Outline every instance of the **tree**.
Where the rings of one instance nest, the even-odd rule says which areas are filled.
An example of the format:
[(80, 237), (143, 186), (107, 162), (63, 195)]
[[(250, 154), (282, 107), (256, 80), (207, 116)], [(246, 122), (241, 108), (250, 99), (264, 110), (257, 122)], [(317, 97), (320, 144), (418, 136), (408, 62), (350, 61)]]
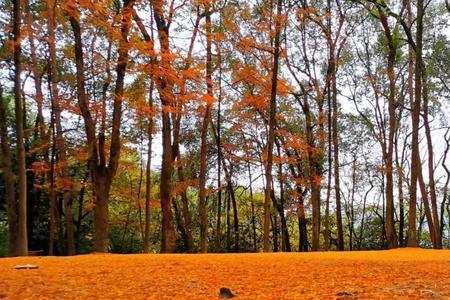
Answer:
[(269, 115), (269, 129), (266, 146), (267, 148), (267, 158), (265, 172), (266, 185), (264, 205), (264, 229), (263, 248), (264, 252), (269, 252), (269, 241), (270, 219), (270, 199), (272, 191), (272, 175), (273, 153), (273, 148), (275, 137), (276, 107), (277, 91), (280, 50), (280, 41), (282, 21), (282, 0), (278, 0), (276, 5), (275, 28), (275, 36), (273, 50), (272, 84), (271, 89)]
[[(63, 133), (63, 129), (61, 119), (62, 108), (60, 102), (59, 96), (57, 66), (55, 42), (56, 10), (55, 0), (47, 0), (48, 27), (49, 61), (49, 70), (51, 93), (52, 112), (56, 130), (56, 146), (58, 154), (58, 160), (61, 167), (59, 171), (63, 192), (63, 199), (65, 214), (67, 249), (68, 256), (75, 254), (74, 230), (72, 212), (72, 200), (69, 174), (68, 169), (67, 152)], [(49, 248), (52, 254), (53, 249)]]
[(113, 178), (117, 169), (120, 155), (120, 132), (122, 112), (122, 105), (124, 98), (124, 81), (128, 60), (128, 36), (131, 24), (131, 18), (134, 1), (130, 0), (124, 0), (121, 16), (122, 20), (121, 25), (121, 35), (118, 48), (119, 53), (116, 71), (117, 75), (114, 93), (112, 129), (108, 164), (106, 161), (105, 138), (105, 132), (100, 132), (97, 139), (95, 124), (90, 109), (88, 100), (85, 89), (85, 83), (83, 49), (81, 34), (81, 29), (79, 21), (80, 13), (76, 6), (66, 6), (74, 36), (77, 82), (77, 96), (80, 109), (84, 122), (89, 152), (89, 163), (93, 181), (96, 199), (95, 203), (94, 218), (95, 240), (94, 248), (96, 252), (108, 252), (108, 211), (109, 195)]
[(397, 107), (395, 90), (396, 90), (394, 67), (395, 63), (396, 53), (397, 52), (395, 42), (390, 29), (387, 18), (382, 8), (377, 6), (379, 17), (387, 40), (388, 48), (388, 57), (387, 74), (389, 82), (389, 102), (388, 106), (389, 116), (389, 124), (388, 143), (387, 148), (384, 153), (384, 165), (386, 169), (386, 231), (388, 248), (397, 248), (398, 242), (394, 225), (394, 209), (393, 162), (394, 138), (397, 124), (396, 105)]
[(208, 240), (208, 221), (206, 205), (206, 175), (208, 142), (207, 137), (209, 125), (211, 121), (211, 112), (213, 100), (214, 99), (213, 92), (212, 73), (213, 69), (212, 62), (212, 29), (210, 5), (208, 2), (205, 6), (206, 24), (205, 22), (206, 32), (206, 78), (207, 92), (204, 98), (206, 103), (201, 132), (200, 160), (199, 183), (199, 198), (200, 220), (201, 223), (200, 228), (200, 252), (205, 253), (207, 252)]
[(18, 160), (17, 164), (18, 170), (18, 226), (16, 255), (21, 256), (28, 256), (27, 216), (27, 194), (26, 169), (24, 139), (24, 101), (21, 88), (21, 55), (22, 51), (21, 46), (21, 42), (22, 38), (21, 33), (21, 16), (22, 12), (21, 7), (22, 4), (20, 0), (13, 0), (13, 28), (14, 50), (14, 89), (15, 109), (16, 141), (17, 154)]
[(3, 167), (3, 176), (5, 184), (5, 196), (7, 205), (8, 221), (8, 231), (9, 241), (8, 256), (16, 256), (17, 251), (18, 233), (18, 228), (17, 207), (15, 187), (14, 176), (12, 165), (13, 158), (9, 143), (7, 123), (6, 102), (3, 96), (3, 88), (0, 84), (0, 127), (2, 167)]
[[(173, 223), (173, 217), (171, 209), (172, 205), (172, 197), (170, 189), (172, 172), (172, 138), (171, 134), (172, 130), (170, 109), (174, 102), (174, 98), (172, 92), (173, 83), (162, 75), (157, 78), (156, 83), (161, 100), (162, 128), (162, 166), (160, 182), (160, 193), (162, 212), (162, 236), (161, 251), (170, 253), (175, 251), (176, 247), (176, 240), (175, 231)], [(163, 5), (165, 1), (155, 0), (151, 2), (153, 9), (153, 13), (158, 33), (158, 37), (161, 49), (161, 56), (160, 67), (169, 70), (171, 69), (169, 41), (169, 33), (170, 23), (165, 18)]]

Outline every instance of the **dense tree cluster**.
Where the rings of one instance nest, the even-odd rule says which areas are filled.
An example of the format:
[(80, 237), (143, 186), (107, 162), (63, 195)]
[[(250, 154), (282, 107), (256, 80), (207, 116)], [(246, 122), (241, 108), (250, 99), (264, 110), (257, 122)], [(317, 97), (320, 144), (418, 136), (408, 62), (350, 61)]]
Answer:
[(91, 252), (236, 252), (377, 249), (416, 246), (441, 248), (450, 246), (450, 170), (448, 164), (450, 144), (449, 102), (450, 90), (450, 8), (447, 1), (415, 0), (295, 0), (148, 0), (1, 0), (0, 5), (0, 160), (0, 255), (26, 255), (37, 252), (52, 255), (68, 255)]

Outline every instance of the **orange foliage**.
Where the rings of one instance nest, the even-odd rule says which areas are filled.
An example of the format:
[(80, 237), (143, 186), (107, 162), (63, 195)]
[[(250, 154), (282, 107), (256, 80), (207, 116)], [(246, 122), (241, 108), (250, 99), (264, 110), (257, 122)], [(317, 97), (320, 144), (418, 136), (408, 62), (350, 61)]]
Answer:
[[(189, 255), (86, 255), (71, 257), (50, 257), (8, 258), (0, 260), (0, 297), (7, 299), (199, 299), (218, 299), (219, 289), (225, 287), (230, 288), (238, 299), (448, 299), (450, 295), (450, 250), (400, 249), (399, 250), (377, 251), (300, 253)], [(39, 265), (39, 270), (15, 270), (13, 266), (28, 263)]]
[(214, 97), (212, 95), (208, 94), (204, 94), (202, 97), (202, 101), (203, 101), (207, 104), (213, 104), (215, 101)]

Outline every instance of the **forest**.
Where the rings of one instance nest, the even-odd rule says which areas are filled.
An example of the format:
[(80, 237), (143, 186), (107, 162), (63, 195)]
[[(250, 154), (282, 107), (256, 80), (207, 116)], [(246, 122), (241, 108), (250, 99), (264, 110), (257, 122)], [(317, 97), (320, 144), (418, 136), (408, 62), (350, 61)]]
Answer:
[(450, 4), (448, 0), (149, 0), (0, 0), (0, 256), (65, 255), (96, 253), (179, 253), (300, 252), (338, 250), (375, 250), (411, 247), (450, 248), (450, 101)]

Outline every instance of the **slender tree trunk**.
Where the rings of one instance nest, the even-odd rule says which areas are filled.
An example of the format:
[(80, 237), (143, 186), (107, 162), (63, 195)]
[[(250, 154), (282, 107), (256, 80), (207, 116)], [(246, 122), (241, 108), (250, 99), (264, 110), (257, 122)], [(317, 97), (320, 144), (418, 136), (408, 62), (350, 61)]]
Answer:
[(425, 182), (423, 176), (422, 170), (421, 166), (418, 170), (418, 180), (420, 191), (422, 198), (423, 207), (425, 214), (427, 222), (431, 240), (434, 248), (437, 248), (436, 235), (435, 225), (433, 219), (433, 215), (428, 198), (428, 193)]
[[(186, 236), (186, 247), (189, 253), (191, 253), (194, 251), (194, 247), (192, 233), (192, 220), (191, 215), (189, 209), (189, 200), (185, 189), (181, 193), (181, 197), (183, 213), (184, 225), (185, 229), (184, 229)], [(179, 165), (177, 169), (178, 179), (181, 183), (185, 181), (183, 166)], [(178, 154), (178, 158), (177, 158), (179, 161), (179, 152)]]
[(206, 50), (207, 54), (206, 61), (206, 77), (207, 93), (204, 118), (203, 121), (201, 133), (200, 161), (199, 182), (199, 199), (200, 221), (200, 253), (207, 253), (208, 243), (208, 225), (206, 201), (206, 185), (207, 161), (208, 139), (208, 130), (211, 117), (211, 113), (213, 97), (212, 74), (212, 54), (211, 50), (212, 42), (211, 29), (212, 31), (211, 14), (207, 5), (206, 10)]
[(275, 136), (275, 126), (276, 106), (277, 92), (278, 74), (280, 50), (281, 15), (282, 5), (282, 0), (277, 0), (277, 10), (275, 24), (275, 31), (274, 52), (273, 57), (272, 80), (269, 117), (269, 130), (267, 140), (267, 158), (265, 172), (266, 185), (264, 205), (264, 216), (263, 239), (263, 251), (268, 252), (270, 248), (270, 241), (269, 237), (270, 231), (270, 200), (272, 188), (271, 184), (272, 182), (273, 147)]
[[(411, 114), (412, 118), (411, 162), (410, 191), (409, 207), (408, 230), (408, 247), (418, 247), (416, 232), (416, 216), (417, 194), (417, 184), (419, 168), (421, 168), (419, 149), (419, 130), (420, 114), (422, 82), (421, 79), (422, 57), (423, 12), (423, 0), (418, 0), (417, 5), (417, 21), (416, 38), (415, 67), (415, 76), (414, 99), (411, 104), (412, 110)], [(412, 20), (410, 4), (408, 0), (409, 13), (408, 11), (409, 20)], [(412, 67), (410, 64), (409, 71), (411, 72)], [(412, 57), (412, 53), (410, 51), (410, 58)], [(410, 80), (410, 89), (412, 82)]]
[[(49, 70), (51, 85), (51, 99), (56, 131), (56, 146), (57, 148), (60, 179), (64, 185), (68, 185), (70, 181), (67, 162), (66, 149), (61, 122), (61, 114), (62, 110), (59, 99), (58, 80), (57, 75), (55, 39), (55, 30), (56, 22), (55, 17), (56, 13), (55, 0), (47, 0), (48, 28), (49, 37), (48, 41), (49, 47)], [(64, 186), (63, 191), (63, 199), (65, 215), (67, 249), (67, 255), (75, 255), (75, 247), (73, 223), (72, 209), (71, 186)]]
[(49, 211), (50, 219), (49, 234), (48, 255), (53, 257), (55, 248), (55, 236), (60, 236), (60, 218), (58, 208), (58, 203), (57, 194), (55, 190), (55, 162), (56, 150), (55, 135), (54, 114), (52, 109), (51, 116), (50, 126), (52, 130), (51, 135), (52, 141), (52, 145), (50, 163), (50, 172), (49, 176), (50, 192), (50, 207)]
[[(183, 214), (184, 224), (184, 228), (183, 233), (185, 237), (185, 245), (188, 252), (191, 253), (194, 251), (193, 239), (192, 234), (192, 224), (191, 215), (189, 209), (189, 200), (187, 196), (186, 188), (182, 188), (184, 189), (180, 192), (181, 196)], [(181, 123), (181, 116), (177, 116), (174, 126), (173, 135), (172, 154), (172, 158), (176, 159), (179, 162), (177, 168), (178, 183), (184, 183), (186, 179), (184, 175), (184, 171), (183, 164), (181, 160), (181, 154), (179, 148), (179, 139)]]
[(405, 243), (404, 232), (404, 201), (403, 182), (404, 178), (403, 169), (403, 159), (401, 162), (399, 157), (398, 148), (399, 139), (398, 136), (398, 130), (397, 133), (397, 137), (395, 143), (395, 157), (396, 165), (398, 180), (398, 187), (399, 209), (399, 226), (398, 243), (400, 247), (404, 247)]
[(82, 237), (81, 233), (81, 229), (82, 221), (84, 217), (83, 210), (84, 197), (86, 192), (86, 185), (89, 175), (90, 174), (89, 169), (87, 169), (84, 177), (82, 183), (82, 187), (79, 194), (78, 201), (78, 209), (76, 227), (76, 233), (75, 237), (76, 243), (76, 252), (78, 253), (80, 252), (81, 244), (81, 237)]
[(308, 175), (309, 183), (311, 190), (312, 218), (312, 251), (318, 251), (320, 246), (320, 194), (321, 184), (317, 173), (316, 162), (317, 157), (314, 153), (315, 149), (315, 145), (313, 133), (313, 125), (311, 117), (310, 108), (308, 99), (308, 95), (304, 92), (303, 103), (303, 110), (305, 117), (306, 136), (308, 147), (307, 151), (308, 155)]
[(183, 225), (182, 219), (180, 211), (178, 207), (178, 199), (174, 197), (172, 200), (173, 209), (175, 218), (175, 222), (177, 230), (179, 231), (181, 235), (181, 239), (184, 243), (186, 245), (185, 250), (186, 251), (188, 251), (187, 246), (186, 235), (185, 228)]
[[(191, 215), (189, 209), (189, 200), (187, 196), (186, 188), (183, 188), (180, 194), (181, 194), (182, 207), (183, 213), (184, 225), (185, 245), (188, 252), (191, 253), (194, 251), (193, 239), (192, 234), (192, 224)], [(184, 183), (186, 179), (184, 175), (184, 171), (183, 164), (181, 161), (181, 154), (179, 148), (179, 140), (181, 120), (180, 116), (178, 116), (174, 125), (173, 135), (174, 139), (172, 146), (172, 156), (179, 162), (177, 168), (178, 183)]]
[(221, 226), (222, 204), (222, 198), (221, 175), (221, 159), (222, 155), (221, 140), (221, 113), (222, 91), (222, 67), (221, 48), (221, 44), (216, 45), (218, 54), (219, 76), (219, 93), (217, 109), (217, 129), (213, 131), (215, 136), (217, 149), (217, 213), (216, 228), (215, 245), (215, 249), (216, 253), (221, 253)]
[(426, 66), (422, 65), (422, 76), (423, 98), (423, 115), (425, 131), (426, 139), (427, 143), (428, 165), (429, 187), (430, 200), (431, 204), (432, 216), (434, 228), (435, 241), (434, 248), (438, 249), (442, 249), (442, 238), (439, 224), (440, 224), (439, 220), (437, 204), (437, 200), (435, 183), (434, 174), (434, 153), (430, 127), (429, 122), (428, 116), (429, 112), (428, 107), (428, 94), (427, 77)]
[[(327, 116), (327, 125), (328, 137), (327, 141), (328, 143), (327, 154), (328, 166), (327, 179), (326, 202), (324, 224), (325, 229), (324, 232), (324, 243), (325, 251), (328, 251), (330, 248), (330, 230), (329, 221), (330, 201), (331, 191), (332, 169), (332, 119), (331, 115), (332, 111), (331, 102), (331, 83), (330, 79), (327, 79), (327, 109), (328, 107)], [(327, 0), (327, 11), (328, 15), (327, 22), (327, 28), (329, 33), (331, 34), (331, 0)]]
[(355, 229), (354, 231), (354, 207), (355, 193), (357, 181), (356, 176), (356, 162), (357, 158), (353, 156), (352, 171), (352, 184), (350, 201), (349, 214), (349, 250), (352, 251), (354, 242), (353, 241)]
[(24, 99), (21, 93), (21, 51), (22, 53), (21, 44), (21, 0), (13, 0), (13, 16), (14, 64), (15, 68), (14, 73), (14, 88), (15, 110), (15, 118), (17, 146), (17, 153), (18, 185), (18, 225), (17, 242), (16, 255), (21, 256), (28, 256), (27, 216), (27, 194), (26, 163), (26, 156), (24, 144), (24, 113)]
[(153, 131), (153, 96), (154, 82), (152, 79), (150, 83), (149, 96), (149, 105), (150, 113), (147, 122), (148, 122), (147, 129), (147, 137), (148, 141), (147, 148), (146, 176), (145, 186), (146, 190), (145, 197), (145, 222), (144, 229), (143, 252), (148, 254), (149, 248), (150, 231), (151, 203), (151, 189), (152, 185), (151, 176), (151, 165), (152, 153)]
[(338, 125), (338, 117), (337, 94), (336, 69), (335, 56), (335, 51), (334, 47), (331, 47), (330, 52), (330, 67), (332, 94), (332, 127), (333, 149), (334, 171), (334, 184), (336, 207), (336, 215), (338, 247), (339, 252), (344, 250), (344, 242), (342, 221), (341, 202), (340, 188), (339, 161), (339, 148)]
[(363, 235), (364, 231), (364, 226), (366, 210), (366, 205), (368, 196), (370, 192), (373, 188), (374, 187), (372, 182), (370, 182), (370, 188), (366, 191), (363, 202), (362, 214), (361, 221), (359, 236), (358, 245), (358, 250), (361, 250), (362, 248)]
[(226, 194), (226, 238), (227, 252), (231, 252), (231, 222), (230, 213), (231, 205), (230, 196), (228, 192)]
[(255, 206), (253, 190), (252, 177), (250, 165), (250, 161), (248, 159), (247, 164), (247, 169), (250, 183), (249, 187), (251, 206), (251, 214), (252, 230), (253, 246), (254, 252), (257, 252), (257, 244), (256, 227), (256, 223)]
[(48, 136), (45, 131), (46, 130), (44, 118), (43, 113), (43, 103), (42, 80), (42, 73), (36, 53), (36, 48), (33, 30), (33, 16), (31, 12), (29, 4), (29, 0), (27, 0), (25, 4), (26, 4), (26, 10), (28, 27), (27, 29), (28, 33), (28, 37), (30, 44), (30, 56), (32, 64), (32, 70), (34, 82), (35, 92), (35, 100), (37, 104), (37, 109), (36, 124), (38, 128), (41, 142), (41, 144), (43, 147), (44, 162), (49, 165), (48, 153), (48, 149), (49, 145)]
[(389, 121), (389, 125), (388, 144), (387, 151), (384, 156), (384, 161), (386, 172), (386, 220), (385, 222), (386, 228), (387, 246), (389, 249), (396, 248), (398, 244), (394, 223), (394, 213), (395, 209), (394, 205), (393, 168), (393, 156), (394, 138), (397, 124), (395, 90), (396, 87), (395, 82), (395, 76), (394, 72), (396, 53), (397, 52), (395, 47), (394, 42), (388, 22), (387, 17), (384, 13), (383, 9), (379, 7), (378, 10), (380, 17), (380, 21), (382, 24), (388, 45), (388, 58), (387, 73), (389, 81), (389, 97), (388, 101)]
[[(273, 242), (273, 252), (278, 252), (279, 250), (279, 235), (278, 224), (277, 219), (278, 219), (276, 214), (271, 214), (271, 223)], [(275, 198), (274, 192), (272, 192), (272, 197)]]
[(17, 241), (18, 229), (17, 206), (15, 188), (14, 175), (12, 167), (13, 158), (9, 143), (7, 123), (6, 104), (3, 97), (3, 89), (0, 84), (0, 127), (1, 149), (1, 156), (2, 160), (1, 163), (3, 170), (3, 174), (5, 190), (5, 195), (7, 208), (8, 226), (8, 236), (9, 240), (8, 249), (8, 256), (17, 256)]
[(305, 213), (303, 196), (302, 191), (297, 191), (298, 193), (300, 192), (298, 199), (297, 216), (298, 220), (299, 232), (299, 251), (302, 252), (307, 252), (308, 250), (308, 245), (307, 230)]
[(233, 214), (233, 220), (234, 242), (234, 251), (239, 254), (240, 248), (239, 225), (239, 218), (237, 206), (237, 202), (231, 179), (231, 174), (230, 172), (227, 176), (227, 187), (231, 202), (232, 206)]
[[(447, 166), (447, 159), (450, 148), (450, 140), (448, 137), (448, 133), (450, 132), (450, 128), (448, 128), (444, 136), (444, 141), (445, 139), (446, 146), (441, 164), (444, 169), (446, 173), (446, 179), (445, 183), (443, 187), (443, 198), (441, 204), (440, 226), (440, 227), (441, 236), (443, 236), (444, 226), (445, 228), (445, 219), (444, 221), (446, 205), (448, 211), (450, 200), (449, 202), (448, 195), (449, 197), (448, 189), (450, 181), (450, 170)], [(450, 226), (450, 221), (448, 225)], [(450, 218), (450, 213), (449, 216)]]
[[(291, 248), (289, 234), (284, 208), (284, 185), (283, 172), (282, 163), (279, 163), (278, 168), (278, 177), (280, 189), (280, 203), (276, 202), (276, 208), (280, 216), (281, 229), (282, 243), (282, 251), (290, 252)], [(279, 142), (276, 141), (277, 150), (278, 156), (282, 157), (281, 156), (281, 148)], [(254, 206), (253, 199), (252, 200), (252, 206)], [(254, 233), (256, 236), (256, 231), (254, 228)]]

